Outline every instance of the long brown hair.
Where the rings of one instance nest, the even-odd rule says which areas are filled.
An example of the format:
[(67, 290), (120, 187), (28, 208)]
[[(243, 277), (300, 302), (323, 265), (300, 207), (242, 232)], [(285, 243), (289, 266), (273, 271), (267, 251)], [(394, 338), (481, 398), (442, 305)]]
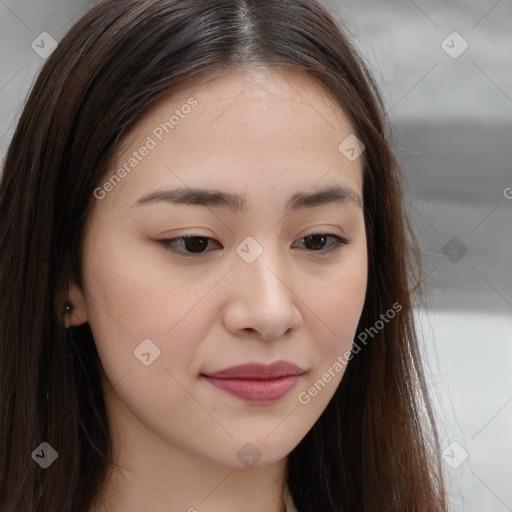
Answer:
[[(88, 324), (66, 330), (62, 320), (63, 294), (72, 278), (81, 287), (81, 247), (83, 228), (97, 187), (130, 127), (153, 105), (191, 77), (218, 75), (231, 66), (261, 65), (278, 70), (287, 67), (305, 69), (334, 99), (349, 117), (358, 137), (365, 144), (363, 197), (369, 259), (368, 290), (356, 338), (373, 326), (393, 304), (400, 304), (400, 312), (354, 353), (341, 383), (325, 411), (288, 458), (288, 485), (299, 512), (386, 511), (442, 512), (447, 510), (437, 432), (421, 365), (412, 309), (413, 292), (419, 288), (420, 266), (404, 207), (402, 176), (391, 150), (384, 106), (369, 71), (349, 42), (346, 32), (326, 9), (313, 0), (107, 0), (92, 8), (72, 27), (42, 68), (27, 101), (5, 159), (0, 191), (0, 498), (1, 512), (87, 512), (97, 495), (112, 462), (109, 430), (100, 378), (101, 365)], [(58, 461), (45, 470), (32, 460), (32, 452), (45, 440), (58, 452)]]

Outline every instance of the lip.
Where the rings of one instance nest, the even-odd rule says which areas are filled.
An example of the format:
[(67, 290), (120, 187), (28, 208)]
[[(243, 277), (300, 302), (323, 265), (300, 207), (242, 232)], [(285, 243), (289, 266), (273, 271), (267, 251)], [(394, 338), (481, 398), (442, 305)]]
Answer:
[(276, 402), (290, 392), (304, 373), (303, 369), (292, 363), (280, 360), (268, 365), (257, 363), (250, 363), (229, 367), (217, 372), (203, 375), (211, 384), (225, 392), (249, 403), (262, 404), (268, 404)]
[(305, 370), (294, 364), (283, 360), (279, 360), (269, 365), (258, 363), (248, 363), (229, 367), (213, 373), (206, 374), (206, 376), (215, 378), (238, 379), (273, 379), (281, 377), (299, 375), (303, 374)]

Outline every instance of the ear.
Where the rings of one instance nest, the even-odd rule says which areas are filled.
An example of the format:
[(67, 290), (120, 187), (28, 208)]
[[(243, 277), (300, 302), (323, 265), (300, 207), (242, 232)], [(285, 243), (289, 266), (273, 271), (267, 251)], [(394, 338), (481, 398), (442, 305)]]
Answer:
[(74, 307), (70, 313), (63, 313), (64, 321), (66, 328), (73, 326), (77, 326), (86, 323), (88, 320), (85, 298), (81, 289), (72, 280), (62, 303), (61, 311), (64, 311), (64, 306), (67, 302), (71, 302)]

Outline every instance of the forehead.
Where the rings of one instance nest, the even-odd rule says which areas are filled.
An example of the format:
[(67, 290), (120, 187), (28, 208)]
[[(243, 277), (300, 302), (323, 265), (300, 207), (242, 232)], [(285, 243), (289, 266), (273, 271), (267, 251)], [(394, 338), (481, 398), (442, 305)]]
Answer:
[[(303, 134), (308, 136), (312, 143), (317, 139), (322, 139), (326, 131), (353, 133), (352, 124), (341, 107), (323, 85), (304, 70), (293, 68), (272, 68), (257, 66), (253, 67), (235, 68), (213, 74), (202, 73), (183, 82), (168, 95), (151, 107), (124, 138), (117, 153), (129, 148), (138, 136), (153, 132), (160, 122), (168, 122), (174, 113), (180, 116), (179, 120), (174, 116), (172, 131), (172, 136), (176, 139), (187, 136), (190, 140), (202, 133), (201, 124), (210, 135), (229, 124), (234, 127), (259, 124), (270, 133), (285, 125), (292, 117), (297, 121), (294, 126), (288, 124), (280, 133), (283, 139), (288, 133), (293, 134), (297, 127), (303, 126)], [(187, 105), (192, 98), (198, 103), (191, 116)], [(273, 130), (262, 122), (272, 117)], [(310, 128), (299, 123), (304, 120), (313, 121)], [(183, 122), (183, 106), (186, 110), (187, 122)]]
[(362, 186), (362, 159), (351, 162), (340, 153), (339, 144), (354, 131), (344, 111), (319, 84), (303, 71), (292, 69), (249, 68), (187, 81), (165, 98), (154, 105), (134, 126), (119, 148), (115, 163), (116, 169), (134, 159), (133, 152), (151, 140), (152, 149), (136, 163), (136, 172), (132, 172), (122, 187), (151, 190), (156, 185), (165, 185), (226, 187), (241, 180), (249, 185), (256, 179), (271, 188), (308, 189), (321, 179), (324, 185), (332, 184), (337, 175), (342, 175), (345, 182), (360, 190)]

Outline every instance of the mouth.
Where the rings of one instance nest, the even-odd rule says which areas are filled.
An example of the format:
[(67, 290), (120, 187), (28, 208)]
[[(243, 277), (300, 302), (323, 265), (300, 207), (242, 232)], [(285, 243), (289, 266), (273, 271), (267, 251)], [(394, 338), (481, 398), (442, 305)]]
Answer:
[(270, 365), (266, 365), (258, 363), (251, 363), (229, 367), (217, 372), (201, 375), (210, 383), (217, 388), (246, 402), (257, 404), (268, 404), (276, 402), (289, 393), (296, 385), (304, 373), (303, 369), (296, 365), (285, 361), (278, 361)]

